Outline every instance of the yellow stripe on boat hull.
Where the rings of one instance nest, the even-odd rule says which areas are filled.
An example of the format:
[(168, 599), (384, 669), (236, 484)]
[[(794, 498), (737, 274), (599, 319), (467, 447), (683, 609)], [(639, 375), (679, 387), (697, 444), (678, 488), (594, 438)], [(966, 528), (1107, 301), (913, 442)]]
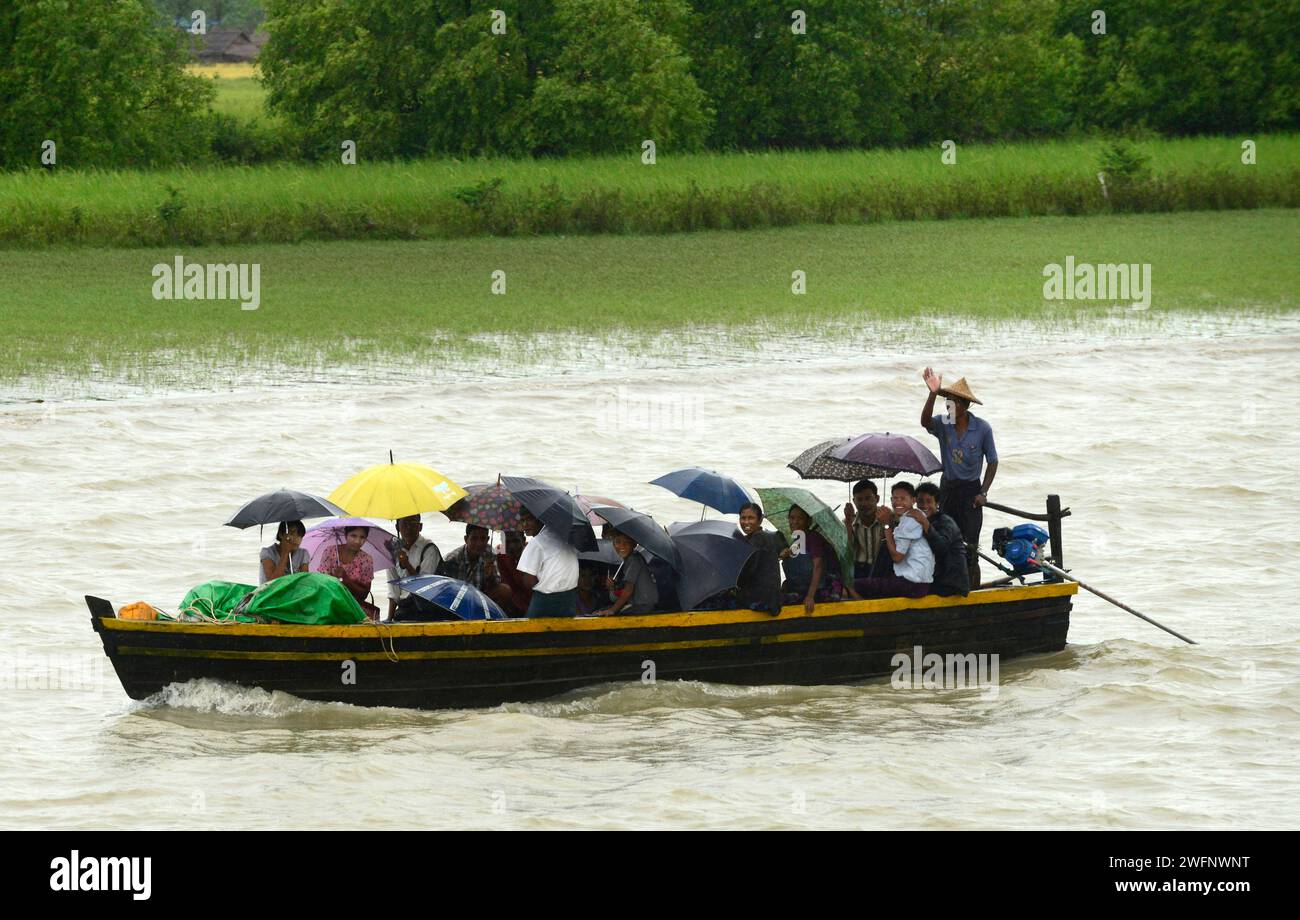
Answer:
[[(779, 617), (748, 610), (707, 611), (627, 616), (576, 618), (568, 617), (482, 621), (382, 624), (368, 623), (326, 626), (274, 624), (223, 624), (101, 619), (101, 627), (118, 632), (148, 632), (161, 631), (236, 636), (338, 638), (353, 638), (378, 631), (384, 638), (493, 634), (504, 635), (595, 630), (707, 626), (757, 622), (774, 622), (858, 614), (882, 614), (901, 610), (979, 606), (1074, 595), (1079, 589), (1073, 581), (1038, 585), (979, 590), (965, 597), (896, 598), (820, 603), (810, 616), (801, 605), (785, 606)], [(801, 641), (797, 632), (788, 638), (768, 637), (765, 641)], [(536, 653), (565, 653), (565, 649), (547, 650)], [(674, 643), (663, 647), (685, 647)]]

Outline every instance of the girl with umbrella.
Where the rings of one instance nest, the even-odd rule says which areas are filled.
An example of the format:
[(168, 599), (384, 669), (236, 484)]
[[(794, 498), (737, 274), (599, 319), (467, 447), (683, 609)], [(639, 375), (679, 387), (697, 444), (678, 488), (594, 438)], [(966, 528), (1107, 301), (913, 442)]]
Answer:
[(259, 586), (287, 574), (304, 572), (308, 571), (309, 555), (306, 549), (300, 547), (306, 532), (305, 526), (301, 520), (280, 522), (277, 530), (275, 543), (262, 549), (260, 555)]
[(363, 547), (369, 535), (369, 528), (364, 526), (351, 526), (345, 530), (346, 543), (341, 544), (335, 543), (327, 546), (321, 554), (317, 570), (339, 578), (362, 607), (369, 619), (378, 620), (379, 609), (368, 601), (374, 574), (374, 561)]
[(803, 603), (807, 613), (814, 612), (816, 601), (838, 600), (841, 592), (838, 557), (830, 543), (815, 529), (810, 515), (800, 505), (792, 505), (788, 512), (788, 521), (792, 533), (802, 531), (804, 535), (804, 550), (801, 554), (788, 549), (782, 556), (786, 580), (784, 587), (787, 603)]

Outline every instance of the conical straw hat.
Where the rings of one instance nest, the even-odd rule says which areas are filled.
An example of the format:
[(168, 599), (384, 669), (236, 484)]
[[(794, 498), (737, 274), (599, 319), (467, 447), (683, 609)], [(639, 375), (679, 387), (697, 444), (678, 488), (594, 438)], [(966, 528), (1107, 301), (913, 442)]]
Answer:
[(946, 397), (959, 398), (969, 402), (982, 405), (982, 402), (973, 395), (970, 390), (965, 378), (964, 377), (959, 379), (956, 383), (950, 386), (941, 388), (937, 391), (939, 395)]

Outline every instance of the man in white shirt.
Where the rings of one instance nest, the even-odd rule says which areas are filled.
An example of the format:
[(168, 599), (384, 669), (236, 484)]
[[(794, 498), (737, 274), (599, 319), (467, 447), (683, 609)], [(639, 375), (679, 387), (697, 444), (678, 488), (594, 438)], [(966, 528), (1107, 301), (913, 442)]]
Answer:
[(389, 547), (395, 559), (395, 566), (387, 570), (389, 598), (388, 618), (392, 619), (400, 608), (404, 614), (431, 614), (436, 612), (431, 604), (397, 587), (396, 582), (405, 577), (436, 574), (443, 558), (437, 546), (421, 535), (422, 523), (419, 514), (397, 520), (399, 538)]
[[(887, 525), (881, 550), (888, 552), (893, 562), (893, 575), (855, 579), (849, 595), (857, 599), (892, 597), (920, 598), (928, 595), (933, 579), (935, 559), (921, 525), (911, 514), (916, 502), (916, 490), (909, 482), (898, 482), (891, 488), (892, 515), (884, 508), (879, 518)], [(896, 515), (897, 523), (892, 525), (888, 522)]]
[(526, 614), (529, 618), (544, 617), (576, 617), (579, 562), (577, 550), (562, 536), (543, 526), (526, 508), (521, 517), (524, 532), (532, 538), (526, 545), (516, 567), (521, 579), (532, 588), (532, 598)]

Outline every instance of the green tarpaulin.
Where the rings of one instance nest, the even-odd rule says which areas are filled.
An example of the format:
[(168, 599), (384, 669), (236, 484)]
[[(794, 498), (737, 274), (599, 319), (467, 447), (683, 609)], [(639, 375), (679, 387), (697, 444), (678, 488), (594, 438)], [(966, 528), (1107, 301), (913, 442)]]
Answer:
[[(221, 581), (210, 581), (195, 587), (183, 599), (177, 614), (171, 619), (212, 620), (238, 622), (259, 622), (268, 620), (313, 625), (358, 623), (365, 619), (364, 612), (353, 596), (339, 580), (323, 573), (308, 572), (285, 575), (259, 587)], [(250, 592), (254, 592), (247, 602), (240, 606)]]
[(318, 572), (287, 574), (260, 587), (241, 612), (278, 621), (313, 625), (358, 623), (365, 620), (365, 615), (359, 604), (345, 586), (337, 578)]
[(210, 581), (199, 585), (189, 591), (182, 600), (176, 615), (160, 612), (160, 619), (197, 620), (213, 620), (237, 622), (256, 622), (252, 617), (232, 615), (232, 611), (245, 596), (254, 590), (256, 586), (222, 581)]

